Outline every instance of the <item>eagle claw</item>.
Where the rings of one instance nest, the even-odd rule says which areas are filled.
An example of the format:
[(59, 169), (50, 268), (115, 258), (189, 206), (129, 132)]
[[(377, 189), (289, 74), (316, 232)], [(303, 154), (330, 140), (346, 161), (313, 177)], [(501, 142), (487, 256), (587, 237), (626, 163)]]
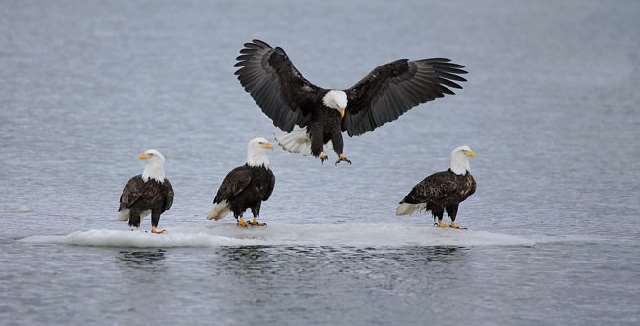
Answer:
[(352, 163), (346, 156), (342, 156), (342, 154), (336, 162), (335, 161), (335, 166), (337, 166), (341, 161), (345, 161), (346, 162), (350, 164), (348, 165), (352, 165)]
[(241, 217), (237, 219), (237, 224), (239, 227), (243, 227), (244, 228), (248, 227), (249, 224)]
[(256, 220), (258, 219), (254, 218), (253, 220), (247, 221), (247, 224), (251, 226), (266, 226), (266, 223), (260, 222)]
[(164, 229), (159, 229), (157, 228), (152, 226), (151, 233), (156, 234), (162, 234), (168, 232)]
[(434, 225), (439, 228), (448, 228), (449, 226), (449, 224), (447, 224), (441, 221), (437, 221), (439, 222), (435, 222)]
[(320, 153), (319, 157), (321, 161), (321, 164), (323, 164), (325, 160), (328, 160), (328, 155), (327, 155), (324, 153)]

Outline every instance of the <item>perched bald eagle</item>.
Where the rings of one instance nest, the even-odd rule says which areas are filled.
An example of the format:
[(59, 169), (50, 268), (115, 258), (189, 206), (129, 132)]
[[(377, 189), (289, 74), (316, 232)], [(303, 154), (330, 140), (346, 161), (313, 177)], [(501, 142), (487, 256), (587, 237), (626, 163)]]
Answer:
[(139, 154), (138, 159), (146, 161), (145, 167), (142, 174), (131, 178), (125, 186), (120, 199), (119, 215), (121, 220), (127, 221), (132, 230), (139, 228), (142, 218), (147, 215), (151, 214), (152, 233), (164, 233), (165, 229), (159, 231), (158, 226), (161, 214), (171, 208), (173, 202), (174, 194), (171, 184), (166, 177), (164, 168), (165, 158), (159, 151), (151, 149)]
[[(476, 183), (470, 172), (470, 166), (469, 159), (476, 156), (475, 152), (468, 146), (461, 146), (456, 148), (451, 152), (450, 157), (449, 170), (436, 173), (429, 176), (415, 186), (411, 191), (399, 204), (396, 210), (396, 215), (404, 215), (411, 214), (418, 210), (431, 211), (438, 227), (444, 227), (461, 228), (455, 221), (459, 204), (474, 193), (476, 189)], [(445, 209), (451, 220), (451, 225), (442, 222)]]
[[(209, 213), (207, 218), (217, 220), (221, 219), (231, 211), (236, 219), (239, 226), (244, 227), (251, 225), (261, 226), (266, 224), (258, 222), (259, 213), (262, 202), (268, 200), (274, 188), (275, 182), (275, 177), (269, 166), (269, 161), (265, 151), (272, 149), (272, 144), (262, 137), (251, 140), (248, 144), (248, 157), (245, 165), (235, 168), (227, 174), (219, 188), (213, 202), (215, 205)], [(253, 215), (253, 219), (247, 223), (243, 218), (243, 213), (250, 208)]]
[(250, 93), (263, 112), (272, 120), (274, 125), (289, 134), (277, 138), (278, 143), (287, 151), (314, 155), (323, 161), (327, 159), (323, 146), (330, 141), (339, 158), (336, 162), (345, 161), (351, 163), (343, 150), (342, 131), (346, 131), (349, 136), (361, 135), (397, 118), (415, 106), (442, 97), (446, 94), (454, 94), (449, 88), (463, 88), (454, 81), (463, 82), (467, 80), (459, 75), (466, 73), (461, 65), (451, 63), (446, 58), (435, 58), (412, 61), (403, 59), (379, 66), (351, 88), (344, 90), (331, 90), (318, 87), (305, 79), (292, 63), (283, 49), (279, 47), (273, 48), (261, 40), (253, 40), (241, 49), (235, 66), (240, 67), (235, 73), (245, 90)]

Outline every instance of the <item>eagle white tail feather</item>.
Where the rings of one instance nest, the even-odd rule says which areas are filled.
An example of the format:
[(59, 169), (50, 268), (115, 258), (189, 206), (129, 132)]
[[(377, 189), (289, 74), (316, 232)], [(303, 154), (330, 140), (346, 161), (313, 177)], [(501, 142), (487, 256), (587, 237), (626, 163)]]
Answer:
[(230, 210), (228, 206), (228, 202), (226, 201), (222, 201), (211, 209), (211, 210), (208, 214), (207, 219), (210, 220), (217, 220), (221, 219), (227, 215)]
[(129, 217), (129, 211), (128, 209), (124, 209), (124, 210), (119, 211), (118, 217), (120, 221), (128, 221)]
[[(128, 221), (130, 216), (130, 210), (128, 209), (124, 209), (120, 211), (119, 212), (118, 217), (120, 221)], [(142, 222), (144, 217), (151, 214), (151, 210), (144, 210), (146, 211), (142, 211), (140, 215), (140, 222)]]
[(396, 214), (397, 216), (404, 215), (409, 215), (413, 214), (417, 211), (426, 209), (426, 204), (422, 203), (421, 204), (417, 204), (401, 203), (396, 209)]
[(311, 155), (311, 139), (308, 134), (306, 128), (300, 128), (296, 126), (291, 132), (287, 133), (282, 133), (275, 137), (276, 142), (286, 151), (293, 153), (300, 153), (304, 155)]

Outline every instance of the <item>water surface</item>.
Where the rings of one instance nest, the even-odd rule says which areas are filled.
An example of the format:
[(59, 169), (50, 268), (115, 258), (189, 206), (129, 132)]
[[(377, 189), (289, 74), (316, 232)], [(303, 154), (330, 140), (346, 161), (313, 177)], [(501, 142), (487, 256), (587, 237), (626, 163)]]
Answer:
[[(538, 3), (519, 1), (448, 2), (410, 1), (393, 4), (380, 1), (336, 1), (308, 4), (287, 1), (169, 2), (4, 1), (0, 9), (0, 190), (0, 324), (165, 324), (362, 325), (380, 324), (565, 325), (639, 324), (640, 318), (640, 242), (639, 100), (640, 4), (635, 1)], [(352, 166), (321, 165), (317, 160), (275, 150), (270, 157), (277, 182), (272, 198), (262, 206), (262, 214), (269, 226), (263, 230), (236, 231), (230, 219), (215, 223), (204, 220), (214, 192), (227, 171), (243, 162), (247, 140), (257, 136), (271, 137), (276, 130), (234, 79), (234, 59), (243, 42), (256, 37), (284, 47), (304, 76), (324, 87), (347, 88), (377, 65), (400, 58), (447, 57), (468, 67), (469, 81), (458, 95), (424, 105), (370, 134), (344, 140)], [(459, 220), (470, 232), (438, 234), (427, 217), (396, 218), (393, 214), (396, 203), (424, 176), (446, 168), (449, 150), (466, 143), (480, 154), (471, 164), (479, 191), (461, 206)], [(162, 241), (145, 234), (131, 234), (116, 217), (119, 195), (127, 179), (143, 170), (135, 155), (146, 148), (158, 148), (168, 158), (167, 171), (176, 192), (174, 207), (161, 218), (170, 235)]]

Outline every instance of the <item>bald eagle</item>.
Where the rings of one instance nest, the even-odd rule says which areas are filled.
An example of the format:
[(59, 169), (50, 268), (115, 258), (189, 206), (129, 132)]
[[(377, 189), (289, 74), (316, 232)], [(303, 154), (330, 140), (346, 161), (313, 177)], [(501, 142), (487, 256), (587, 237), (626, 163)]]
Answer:
[(244, 89), (250, 94), (264, 113), (272, 120), (274, 125), (288, 134), (277, 138), (278, 143), (287, 151), (306, 154), (312, 154), (323, 162), (327, 159), (323, 146), (331, 140), (334, 151), (339, 155), (335, 165), (342, 161), (350, 162), (343, 150), (342, 131), (346, 131), (349, 136), (361, 135), (397, 118), (415, 106), (442, 97), (446, 94), (454, 94), (449, 88), (463, 88), (454, 81), (463, 82), (467, 80), (459, 75), (466, 73), (463, 66), (451, 63), (449, 59), (435, 58), (411, 61), (403, 59), (379, 66), (352, 87), (345, 90), (332, 90), (319, 87), (306, 80), (292, 63), (283, 49), (279, 47), (274, 48), (259, 39), (245, 44), (235, 66), (239, 68), (235, 73)]
[[(429, 176), (415, 186), (411, 191), (399, 204), (396, 210), (396, 215), (404, 215), (411, 214), (418, 210), (431, 211), (437, 226), (442, 227), (461, 228), (455, 221), (459, 204), (474, 193), (476, 189), (476, 183), (470, 172), (470, 166), (469, 159), (476, 156), (475, 152), (468, 146), (464, 145), (456, 148), (451, 152), (450, 157), (449, 170), (436, 173)], [(442, 222), (445, 209), (451, 220), (451, 225)]]
[[(275, 182), (275, 177), (269, 166), (269, 161), (265, 151), (273, 149), (273, 145), (264, 138), (260, 137), (252, 140), (248, 143), (248, 156), (246, 164), (236, 168), (229, 172), (224, 179), (217, 192), (213, 201), (215, 205), (206, 218), (217, 220), (221, 219), (231, 211), (236, 219), (238, 226), (245, 227), (249, 225), (261, 226), (266, 224), (258, 222), (259, 213), (262, 202), (268, 200), (274, 188)], [(253, 219), (247, 223), (243, 218), (243, 213), (250, 208), (253, 215)]]
[(174, 194), (171, 184), (166, 177), (164, 168), (165, 158), (159, 151), (151, 149), (139, 154), (138, 159), (146, 161), (144, 170), (142, 174), (132, 177), (125, 186), (120, 199), (119, 215), (121, 220), (128, 221), (129, 226), (133, 229), (138, 229), (142, 218), (147, 215), (151, 214), (152, 233), (164, 233), (165, 229), (159, 230), (158, 225), (161, 214), (171, 208), (173, 202)]

